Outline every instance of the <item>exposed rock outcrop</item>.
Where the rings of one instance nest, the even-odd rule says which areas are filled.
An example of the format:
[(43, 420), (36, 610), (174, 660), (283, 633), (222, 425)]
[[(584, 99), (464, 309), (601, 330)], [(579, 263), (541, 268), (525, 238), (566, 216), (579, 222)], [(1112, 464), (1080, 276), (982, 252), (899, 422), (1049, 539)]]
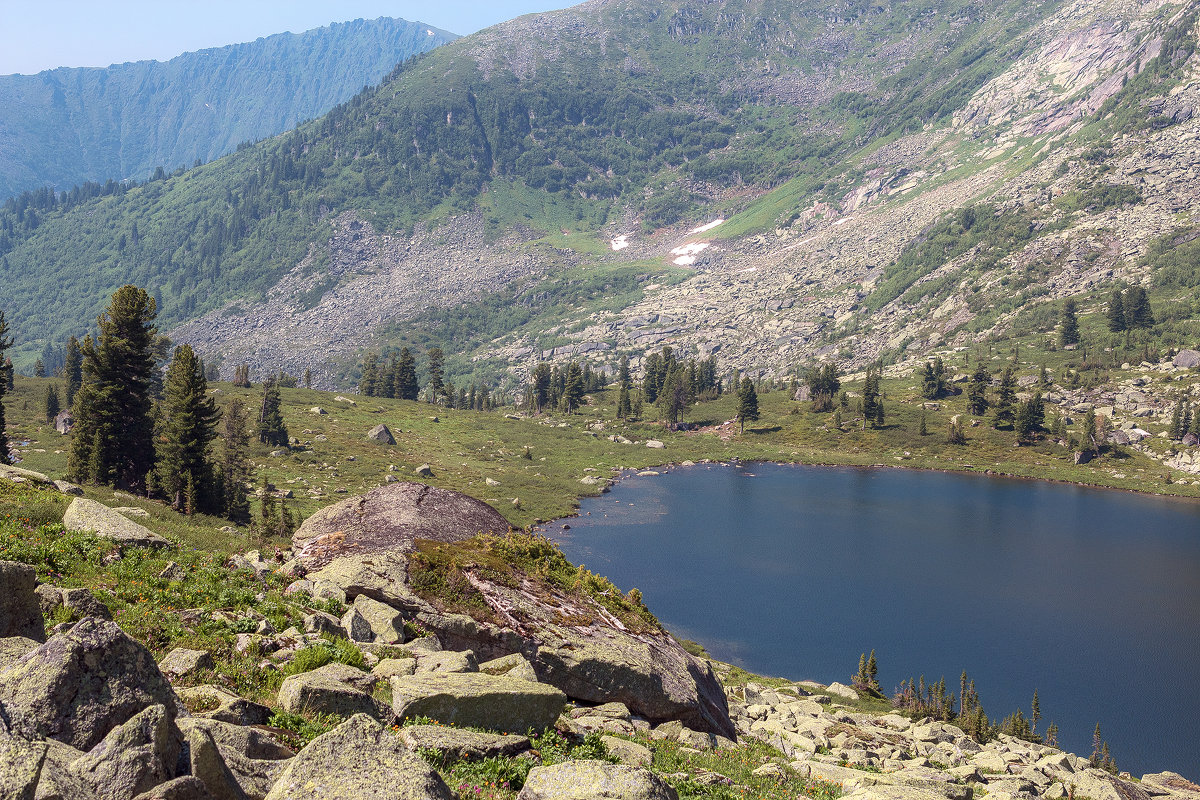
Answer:
[(122, 545), (161, 547), (171, 547), (169, 541), (139, 524), (134, 522), (115, 510), (98, 502), (81, 497), (76, 497), (66, 511), (63, 518), (63, 525), (68, 530), (93, 532), (102, 538), (114, 540)]
[(39, 596), (36, 592), (36, 572), (33, 567), (16, 562), (0, 561), (0, 633), (0, 637), (22, 637), (40, 642), (45, 641), (45, 631)]

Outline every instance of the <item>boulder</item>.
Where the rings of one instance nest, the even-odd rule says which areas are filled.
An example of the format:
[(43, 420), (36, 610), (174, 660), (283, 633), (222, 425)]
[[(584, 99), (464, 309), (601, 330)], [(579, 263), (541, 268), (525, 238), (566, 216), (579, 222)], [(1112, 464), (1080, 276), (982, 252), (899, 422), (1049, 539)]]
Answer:
[(107, 606), (99, 600), (86, 588), (62, 589), (47, 585), (37, 587), (43, 616), (49, 617), (60, 607), (64, 607), (69, 613), (71, 619), (76, 620), (89, 617), (111, 620), (112, 616)]
[(1178, 352), (1174, 358), (1172, 364), (1177, 367), (1190, 369), (1200, 366), (1200, 351), (1189, 349), (1185, 349)]
[(114, 622), (86, 617), (65, 633), (57, 634), (0, 673), (0, 706), (14, 733), (30, 739), (49, 738), (86, 751), (100, 743), (108, 733), (151, 705), (163, 705), (169, 718), (174, 719), (180, 703), (149, 651), (122, 631)]
[(36, 570), (29, 565), (8, 561), (0, 561), (0, 638), (21, 637), (43, 643), (46, 638), (40, 599), (36, 591)]
[(453, 800), (453, 795), (442, 779), (424, 760), (410, 753), (400, 739), (390, 734), (375, 720), (359, 714), (330, 732), (316, 739), (289, 763), (265, 800), (365, 800), (369, 798), (402, 798), (406, 800)]
[(848, 700), (855, 701), (859, 700), (859, 695), (857, 691), (850, 687), (838, 682), (834, 682), (828, 686), (827, 690), (829, 693)]
[(47, 486), (53, 486), (53, 481), (45, 474), (10, 465), (0, 464), (0, 478), (4, 478), (18, 482), (27, 482)]
[(522, 655), (518, 653), (507, 655), (479, 664), (477, 671), (492, 675), (505, 676), (536, 682), (537, 676), (531, 663)]
[(469, 651), (444, 651), (421, 656), (417, 660), (415, 673), (467, 673), (479, 671), (477, 662), (474, 653)]
[(54, 485), (59, 492), (65, 495), (78, 496), (83, 496), (83, 488), (77, 485), (66, 481), (59, 480), (55, 480)]
[(479, 673), (425, 673), (417, 675), (391, 678), (392, 711), (401, 720), (424, 716), (442, 723), (459, 727), (475, 727), (502, 732), (523, 733), (530, 729), (541, 731), (553, 726), (565, 706), (566, 696), (556, 688), (514, 678), (490, 676)]
[(176, 691), (185, 705), (192, 709), (196, 718), (210, 719), (238, 726), (265, 725), (270, 719), (272, 712), (267, 706), (245, 699), (220, 687), (209, 685), (181, 688)]
[(424, 750), (437, 752), (444, 761), (465, 760), (477, 760), (496, 757), (511, 757), (531, 749), (529, 738), (520, 735), (483, 733), (432, 725), (413, 725), (400, 728), (399, 735), (401, 741), (413, 752)]
[(194, 650), (183, 648), (175, 648), (160, 662), (159, 667), (164, 674), (174, 678), (182, 677), (201, 670), (213, 670), (215, 666), (212, 656), (206, 651)]
[(344, 554), (366, 555), (381, 552), (411, 552), (414, 539), (429, 539), (444, 542), (462, 541), (480, 533), (504, 534), (511, 530), (507, 520), (487, 504), (459, 493), (418, 483), (401, 482), (380, 487), (362, 496), (351, 498), (320, 510), (307, 519), (293, 537), (293, 548), (305, 567), (312, 571), (326, 566)]
[(62, 435), (66, 435), (70, 433), (75, 424), (75, 419), (69, 410), (63, 410), (58, 413), (54, 420), (54, 426), (56, 431)]
[(171, 547), (170, 542), (141, 525), (132, 521), (116, 511), (98, 502), (81, 497), (76, 497), (65, 512), (63, 522), (65, 529), (75, 531), (91, 531), (102, 538), (114, 540), (122, 545), (157, 547)]
[(189, 773), (200, 780), (215, 800), (248, 800), (247, 795), (226, 763), (211, 734), (204, 729), (192, 728), (186, 735), (186, 753)]
[(384, 445), (391, 446), (396, 444), (396, 440), (387, 425), (381, 423), (373, 428), (365, 437), (369, 440)]
[(215, 800), (202, 781), (196, 777), (188, 775), (167, 782), (133, 798), (133, 800)]
[(431, 466), (426, 463), (414, 468), (414, 473), (419, 477), (426, 478), (433, 477), (433, 472)]
[(385, 658), (373, 667), (372, 674), (381, 679), (386, 680), (396, 676), (409, 676), (415, 674), (416, 660), (412, 658)]
[(518, 800), (677, 800), (678, 796), (674, 789), (661, 778), (647, 769), (590, 760), (566, 761), (547, 767), (536, 767), (530, 771)]
[(386, 604), (371, 598), (363, 593), (355, 598), (352, 608), (347, 611), (341, 621), (341, 627), (345, 630), (352, 641), (367, 642), (375, 642), (383, 644), (398, 644), (404, 642), (404, 621), (399, 611)]
[(47, 744), (43, 742), (30, 742), (4, 735), (2, 724), (0, 724), (0, 797), (21, 800), (34, 798), (43, 769), (47, 751)]
[(25, 637), (16, 636), (0, 638), (0, 672), (10, 665), (14, 663), (39, 646), (39, 642)]
[(638, 743), (608, 735), (604, 735), (599, 738), (610, 754), (623, 764), (634, 767), (649, 767), (653, 760), (653, 754), (650, 749)]
[(149, 790), (175, 777), (176, 767), (182, 744), (180, 734), (171, 722), (172, 716), (163, 705), (148, 707), (112, 731), (86, 755), (70, 764), (68, 771), (91, 791), (96, 800), (124, 800)]
[(385, 712), (380, 705), (368, 692), (358, 689), (346, 682), (341, 671), (328, 669), (335, 666), (344, 667), (344, 665), (327, 665), (317, 670), (292, 676), (285, 679), (278, 693), (278, 701), (283, 710), (292, 713), (309, 713), (330, 714), (345, 717), (362, 714), (378, 717), (384, 716)]
[(180, 728), (188, 738), (188, 758), (194, 769), (199, 766), (201, 774), (207, 774), (206, 783), (211, 781), (210, 790), (216, 795), (244, 796), (253, 800), (263, 800), (295, 754), (259, 729), (234, 726), (215, 721), (188, 718), (179, 720)]

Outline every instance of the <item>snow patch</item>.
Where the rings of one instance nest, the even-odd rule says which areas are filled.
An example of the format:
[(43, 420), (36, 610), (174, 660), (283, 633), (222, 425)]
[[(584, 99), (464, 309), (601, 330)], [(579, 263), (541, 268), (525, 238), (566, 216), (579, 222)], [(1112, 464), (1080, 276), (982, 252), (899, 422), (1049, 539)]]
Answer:
[(721, 218), (691, 230), (687, 235), (693, 235), (711, 230), (722, 224), (725, 220)]
[(611, 249), (614, 251), (619, 251), (625, 249), (629, 244), (629, 239), (631, 235), (627, 234), (618, 236), (610, 241)]
[(833, 222), (834, 226), (839, 226), (849, 221), (853, 218), (849, 217), (844, 217)]
[(676, 256), (692, 256), (697, 255), (709, 247), (710, 243), (704, 242), (686, 243), (685, 244), (670, 251), (670, 254)]
[(426, 34), (427, 32), (427, 36), (433, 36), (434, 34), (433, 30), (427, 29)]

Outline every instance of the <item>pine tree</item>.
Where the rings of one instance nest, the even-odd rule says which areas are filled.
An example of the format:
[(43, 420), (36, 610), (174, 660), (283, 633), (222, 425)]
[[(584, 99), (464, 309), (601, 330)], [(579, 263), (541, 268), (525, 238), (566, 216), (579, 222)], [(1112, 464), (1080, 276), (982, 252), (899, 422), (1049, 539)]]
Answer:
[(1155, 321), (1145, 288), (1138, 286), (1133, 286), (1125, 292), (1124, 314), (1126, 329), (1143, 328), (1150, 328), (1154, 326)]
[(973, 373), (967, 391), (967, 398), (968, 412), (973, 415), (978, 416), (985, 414), (988, 408), (987, 390), (990, 383), (991, 377), (985, 366), (980, 362)]
[(45, 414), (47, 422), (53, 422), (59, 413), (61, 409), (59, 396), (57, 387), (52, 383), (47, 386), (45, 402)]
[(567, 367), (564, 387), (560, 404), (563, 411), (570, 414), (581, 405), (584, 395), (583, 373), (577, 362), (571, 362)]
[(1036, 727), (1041, 718), (1039, 697), (1037, 689), (1035, 687), (1031, 707), (1031, 733), (1036, 734)]
[(215, 476), (209, 454), (209, 446), (215, 438), (220, 414), (207, 391), (207, 382), (199, 360), (189, 344), (177, 347), (166, 375), (163, 400), (160, 405), (161, 433), (159, 441), (157, 471), (158, 485), (169, 503), (176, 509), (189, 505), (193, 511), (218, 511), (222, 503), (215, 490)]
[(233, 386), (241, 388), (251, 388), (251, 383), (249, 375), (250, 369), (249, 364), (243, 364), (235, 367), (235, 373), (233, 382)]
[(117, 290), (108, 309), (98, 318), (99, 338), (95, 341), (87, 336), (81, 347), (83, 380), (74, 405), (76, 424), (68, 464), (69, 475), (77, 482), (109, 484), (131, 491), (142, 491), (154, 463), (153, 426), (151, 415), (155, 365), (154, 347), (157, 330), (153, 324), (156, 313), (156, 302), (142, 289), (128, 285)]
[(305, 388), (310, 389), (312, 388), (312, 373), (311, 368), (306, 368), (303, 375), (303, 380)]
[(1121, 332), (1127, 330), (1127, 322), (1125, 316), (1125, 304), (1122, 292), (1118, 289), (1114, 289), (1111, 295), (1106, 314), (1107, 323), (1108, 329), (1112, 332)]
[[(6, 423), (4, 403), (4, 396), (11, 388), (6, 374), (0, 382), (0, 464), (10, 464), (9, 443), (6, 432)], [(13, 345), (14, 340), (7, 337), (9, 327), (5, 319), (4, 311), (0, 311), (0, 364), (5, 363), (5, 351)]]
[(1083, 436), (1083, 441), (1082, 446), (1085, 451), (1096, 452), (1098, 448), (1096, 436), (1097, 422), (1097, 416), (1093, 408), (1086, 411), (1081, 424), (1081, 432)]
[(289, 439), (288, 432), (282, 417), (281, 408), (281, 395), (278, 387), (273, 379), (269, 378), (264, 383), (264, 393), (261, 405), (258, 423), (257, 434), (260, 442), (277, 446), (287, 446)]
[(940, 357), (936, 357), (932, 362), (926, 362), (922, 371), (922, 394), (924, 398), (932, 400), (943, 397), (947, 392), (944, 363)]
[(1076, 311), (1076, 303), (1074, 299), (1068, 297), (1063, 304), (1060, 321), (1059, 344), (1062, 346), (1078, 344), (1080, 339)]
[(419, 398), (420, 388), (416, 368), (416, 360), (408, 347), (403, 347), (397, 361), (396, 391), (395, 396), (400, 399), (415, 401)]
[(220, 467), (222, 497), (222, 515), (235, 522), (244, 524), (250, 520), (250, 508), (246, 484), (251, 476), (251, 465), (249, 459), (249, 445), (248, 416), (243, 400), (234, 398), (223, 413), (222, 436), (222, 453)]
[(1016, 383), (1016, 377), (1011, 363), (1005, 369), (1001, 377), (1000, 384), (997, 390), (993, 413), (993, 427), (998, 428), (1015, 422)]
[(747, 376), (742, 379), (738, 394), (737, 417), (740, 423), (740, 428), (743, 433), (746, 421), (756, 421), (760, 418), (757, 394), (753, 381)]
[(71, 336), (68, 341), (63, 371), (66, 382), (65, 404), (69, 408), (73, 406), (75, 396), (79, 389), (82, 381), (82, 356), (79, 343), (75, 336)]
[(632, 412), (632, 407), (629, 386), (622, 384), (619, 389), (616, 415), (618, 419), (624, 420), (629, 418)]
[(538, 364), (532, 372), (530, 381), (534, 406), (531, 410), (540, 413), (551, 401), (552, 370), (549, 365), (543, 362)]
[(43, 361), (40, 357), (35, 360), (34, 377), (43, 378), (47, 375), (46, 369)]
[(428, 350), (427, 355), (428, 361), (429, 383), (433, 394), (434, 402), (445, 393), (444, 378), (444, 354), (440, 347), (433, 347)]

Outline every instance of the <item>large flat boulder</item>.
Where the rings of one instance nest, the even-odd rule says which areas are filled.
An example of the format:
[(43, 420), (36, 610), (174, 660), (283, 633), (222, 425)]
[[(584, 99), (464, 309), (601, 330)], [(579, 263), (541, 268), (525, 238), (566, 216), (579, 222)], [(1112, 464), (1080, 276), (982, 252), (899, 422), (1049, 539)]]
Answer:
[(93, 532), (102, 538), (113, 540), (123, 545), (154, 547), (171, 547), (169, 541), (139, 524), (134, 522), (115, 510), (98, 502), (81, 497), (76, 497), (69, 506), (63, 517), (63, 525), (68, 530)]
[(298, 556), (311, 573), (344, 554), (365, 555), (380, 552), (409, 552), (415, 539), (427, 539), (445, 542), (461, 541), (482, 533), (506, 534), (511, 526), (505, 518), (485, 503), (460, 493), (433, 487), (421, 483), (400, 482), (377, 488), (364, 495), (347, 499), (319, 511), (306, 520), (293, 537), (293, 546)]
[(514, 678), (492, 676), (479, 673), (426, 673), (409, 676), (397, 676), (390, 679), (393, 712), (401, 721), (423, 716), (448, 725), (522, 734), (531, 729), (542, 731), (552, 726), (561, 714), (566, 702), (566, 695), (553, 687)]
[(382, 800), (394, 798), (398, 800), (453, 800), (453, 795), (439, 775), (422, 759), (408, 752), (407, 747), (375, 720), (360, 714), (313, 741), (291, 761), (267, 796), (265, 800)]
[(21, 637), (43, 643), (46, 639), (40, 598), (36, 591), (36, 570), (29, 565), (8, 561), (0, 561), (0, 638)]
[[(284, 680), (278, 694), (278, 700), (281, 707), (289, 713), (307, 713), (330, 714), (342, 717), (350, 717), (357, 714), (365, 714), (375, 717), (385, 716), (386, 712), (368, 691), (355, 687), (342, 671), (354, 669), (340, 664), (331, 664), (313, 671), (290, 676)], [(370, 678), (366, 673), (358, 673)]]
[(433, 725), (411, 725), (400, 728), (399, 737), (412, 752), (433, 751), (446, 761), (465, 760), (478, 760), (497, 757), (511, 757), (530, 749), (530, 740), (524, 736), (509, 734), (491, 734)]
[(165, 676), (161, 673), (150, 651), (122, 631), (114, 622), (86, 617), (67, 632), (53, 637), (0, 672), (0, 715), (8, 720), (12, 733), (31, 739), (50, 738), (87, 752), (101, 742), (111, 731), (152, 705), (163, 705), (172, 721), (181, 705)]
[(679, 800), (676, 791), (663, 779), (646, 769), (591, 760), (566, 761), (549, 767), (536, 767), (530, 771), (518, 800)]

